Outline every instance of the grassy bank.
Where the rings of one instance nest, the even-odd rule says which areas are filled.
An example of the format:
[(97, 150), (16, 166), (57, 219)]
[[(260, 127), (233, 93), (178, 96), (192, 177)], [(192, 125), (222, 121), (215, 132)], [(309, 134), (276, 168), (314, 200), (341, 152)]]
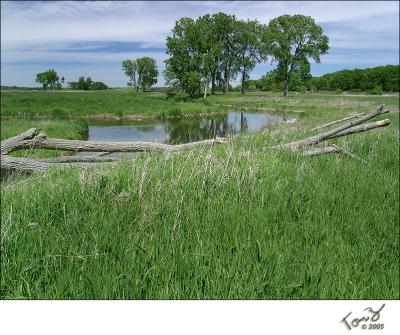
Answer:
[(83, 118), (90, 116), (121, 117), (135, 115), (160, 117), (165, 116), (177, 116), (185, 114), (211, 113), (239, 107), (258, 108), (266, 108), (270, 110), (286, 110), (300, 112), (325, 113), (331, 111), (352, 111), (357, 108), (365, 108), (383, 103), (398, 105), (398, 97), (394, 96), (389, 97), (379, 96), (352, 96), (309, 94), (298, 94), (294, 93), (288, 98), (284, 98), (278, 93), (260, 92), (248, 93), (244, 96), (238, 93), (231, 93), (227, 95), (220, 94), (202, 99), (193, 99), (188, 102), (183, 101), (181, 97), (168, 99), (164, 93), (142, 93), (136, 94), (129, 90), (110, 90), (106, 91), (58, 91), (54, 92), (48, 91), (1, 91), (1, 117), (31, 119), (45, 118), (50, 119)]
[[(399, 293), (399, 131), (398, 97), (349, 97), (298, 95), (287, 99), (267, 94), (242, 97), (236, 95), (212, 97), (209, 103), (238, 104), (264, 108), (283, 107), (303, 111), (301, 120), (297, 124), (276, 126), (258, 134), (236, 136), (226, 145), (171, 154), (158, 153), (144, 154), (133, 161), (123, 161), (115, 167), (84, 170), (53, 171), (3, 185), (1, 199), (1, 298), (151, 299), (399, 299)], [(343, 156), (333, 155), (305, 158), (295, 154), (268, 150), (267, 145), (305, 136), (310, 127), (354, 112), (371, 111), (381, 103), (386, 103), (393, 112), (386, 116), (393, 122), (390, 127), (335, 140), (368, 161), (366, 165)]]

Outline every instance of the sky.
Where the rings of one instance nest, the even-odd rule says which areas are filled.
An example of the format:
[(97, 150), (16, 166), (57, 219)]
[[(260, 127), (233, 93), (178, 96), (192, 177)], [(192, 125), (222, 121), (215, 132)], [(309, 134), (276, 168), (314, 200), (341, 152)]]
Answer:
[[(329, 40), (330, 49), (328, 54), (322, 56), (320, 64), (311, 63), (311, 73), (316, 76), (342, 69), (364, 68), (390, 64), (399, 64), (399, 1), (356, 1), (352, 2), (318, 1), (180, 1), (141, 2), (92, 1), (1, 1), (1, 85), (36, 86), (34, 80), (36, 73), (54, 68), (60, 76), (64, 76), (66, 82), (76, 81), (80, 75), (89, 76), (96, 81), (102, 81), (112, 87), (126, 87), (127, 79), (121, 68), (121, 60), (147, 56), (154, 58), (158, 65), (160, 74), (156, 86), (164, 85), (162, 74), (164, 63), (168, 56), (165, 52), (165, 42), (176, 21), (182, 17), (196, 17), (209, 13), (223, 12), (236, 15), (238, 19), (257, 19), (266, 25), (272, 18), (285, 14), (301, 14), (311, 16), (323, 29)], [(257, 79), (275, 66), (269, 60), (265, 63), (257, 65), (251, 74), (251, 79)]]

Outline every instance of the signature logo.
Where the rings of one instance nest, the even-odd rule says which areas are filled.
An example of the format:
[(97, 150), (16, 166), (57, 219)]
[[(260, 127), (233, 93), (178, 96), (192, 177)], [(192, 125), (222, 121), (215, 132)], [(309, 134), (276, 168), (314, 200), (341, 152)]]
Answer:
[(348, 330), (351, 330), (360, 326), (360, 328), (364, 330), (367, 329), (384, 329), (384, 323), (375, 323), (380, 320), (381, 312), (385, 306), (384, 303), (379, 309), (375, 310), (371, 307), (364, 308), (362, 315), (355, 317), (352, 316), (353, 312), (349, 312), (340, 322), (343, 323)]

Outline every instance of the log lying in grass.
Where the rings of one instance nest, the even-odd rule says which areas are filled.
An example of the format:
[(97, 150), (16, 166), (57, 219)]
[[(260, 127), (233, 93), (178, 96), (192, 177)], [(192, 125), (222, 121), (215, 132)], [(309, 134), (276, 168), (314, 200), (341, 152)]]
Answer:
[[(218, 138), (201, 141), (175, 145), (150, 142), (112, 142), (71, 140), (47, 138), (46, 134), (39, 133), (33, 128), (21, 134), (1, 142), (1, 169), (4, 170), (32, 172), (40, 172), (52, 167), (75, 167), (84, 168), (93, 166), (99, 163), (106, 164), (113, 164), (118, 158), (104, 156), (114, 152), (170, 151), (175, 151), (194, 148), (200, 146), (218, 144), (226, 142), (226, 138)], [(303, 139), (270, 147), (272, 149), (289, 149), (295, 151), (299, 151), (302, 147), (313, 146), (330, 139), (367, 131), (373, 129), (388, 126), (391, 121), (387, 119), (364, 124), (363, 123), (377, 116), (388, 112), (383, 109), (385, 105), (381, 105), (376, 111), (367, 115), (358, 114), (350, 118), (345, 118), (320, 127), (323, 127), (338, 123), (346, 120), (356, 118), (356, 120), (331, 130)], [(30, 158), (11, 157), (8, 154), (16, 150), (27, 149), (39, 149), (60, 150), (76, 152), (98, 152), (98, 156), (65, 156), (53, 158), (36, 159)], [(348, 150), (334, 145), (303, 151), (303, 156), (312, 157), (330, 153), (341, 153), (358, 160), (365, 161)]]
[(358, 118), (365, 115), (364, 113), (360, 113), (355, 115), (343, 118), (339, 120), (333, 121), (314, 128), (309, 131), (314, 131), (322, 129), (338, 123), (350, 120), (356, 118)]
[(338, 153), (343, 154), (352, 158), (356, 160), (358, 160), (364, 163), (368, 163), (365, 160), (352, 153), (352, 152), (344, 148), (340, 147), (336, 145), (331, 145), (326, 147), (311, 149), (303, 152), (302, 155), (306, 157), (310, 157), (317, 156), (324, 154), (333, 153)]
[[(285, 148), (290, 149), (294, 151), (298, 150), (302, 146), (316, 145), (328, 139), (332, 138), (351, 134), (364, 131), (378, 127), (386, 126), (390, 124), (390, 120), (385, 120), (385, 122), (379, 124), (375, 123), (375, 126), (371, 128), (363, 130), (365, 128), (354, 128), (357, 126), (379, 115), (390, 112), (388, 111), (383, 111), (384, 105), (380, 105), (378, 109), (374, 112), (364, 116), (354, 121), (328, 131), (300, 140), (271, 147), (280, 149)], [(344, 132), (352, 127), (353, 131)]]
[[(114, 162), (118, 159), (114, 157), (103, 157), (110, 153), (118, 152), (168, 151), (176, 151), (194, 148), (200, 146), (224, 143), (226, 138), (218, 138), (182, 144), (174, 145), (150, 142), (118, 142), (84, 141), (47, 138), (46, 134), (38, 132), (33, 128), (21, 134), (1, 142), (1, 169), (4, 170), (32, 172), (40, 172), (52, 167), (77, 167), (84, 168), (93, 166), (96, 163), (109, 163)], [(99, 152), (98, 156), (64, 156), (52, 158), (46, 158), (38, 159), (30, 158), (12, 157), (7, 154), (20, 149), (46, 149), (79, 152), (83, 151), (88, 152)]]

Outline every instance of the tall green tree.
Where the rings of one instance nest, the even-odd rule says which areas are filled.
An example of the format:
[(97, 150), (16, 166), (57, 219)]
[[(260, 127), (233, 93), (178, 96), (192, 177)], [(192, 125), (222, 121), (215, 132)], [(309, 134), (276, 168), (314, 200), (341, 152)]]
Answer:
[(178, 86), (181, 88), (191, 96), (199, 95), (201, 90), (201, 66), (202, 56), (201, 56), (198, 44), (198, 37), (200, 34), (196, 29), (196, 25), (194, 20), (190, 18), (185, 17), (177, 20), (174, 27), (172, 30), (172, 36), (167, 37), (166, 47), (169, 58), (165, 61), (166, 67), (164, 74), (168, 82), (173, 82), (174, 86)]
[[(237, 23), (237, 18), (233, 15), (228, 15), (224, 13), (217, 13), (213, 15), (213, 28), (215, 36), (217, 36), (217, 42), (219, 46), (219, 54), (218, 60), (219, 68), (216, 74), (217, 79), (222, 87), (223, 93), (226, 94), (229, 89), (229, 84), (230, 80), (235, 78), (237, 71), (237, 66), (235, 66), (237, 62), (237, 58), (240, 51), (239, 46)], [(212, 87), (212, 93), (214, 92), (213, 85)]]
[(267, 50), (266, 45), (262, 43), (262, 39), (265, 34), (266, 28), (256, 20), (249, 20), (245, 21), (241, 20), (236, 22), (237, 46), (238, 51), (235, 62), (237, 69), (241, 74), (241, 93), (245, 94), (245, 84), (249, 77), (251, 71), (255, 66), (258, 63), (266, 60)]
[(137, 69), (138, 80), (138, 84), (142, 89), (144, 91), (148, 88), (150, 87), (157, 82), (158, 71), (156, 62), (153, 58), (147, 57), (144, 57), (136, 59)]
[(289, 90), (289, 84), (294, 72), (300, 72), (309, 67), (309, 59), (312, 58), (318, 63), (320, 62), (320, 56), (327, 53), (329, 47), (328, 43), (329, 41), (327, 36), (323, 34), (323, 30), (321, 26), (317, 25), (311, 17), (300, 15), (283, 15), (271, 20), (264, 35), (264, 42), (269, 54), (273, 56), (273, 61), (278, 63), (278, 70), (279, 76), (284, 80), (284, 96), (288, 96)]
[(137, 92), (139, 87), (137, 82), (138, 66), (136, 60), (131, 60), (127, 59), (129, 60), (124, 60), (122, 63), (122, 68), (126, 76), (128, 76), (129, 80), (129, 81), (128, 85), (133, 86), (134, 90)]
[(60, 79), (57, 73), (54, 69), (50, 69), (50, 70), (36, 74), (35, 82), (42, 84), (43, 89), (48, 89), (48, 88), (53, 90), (57, 88), (61, 88)]

